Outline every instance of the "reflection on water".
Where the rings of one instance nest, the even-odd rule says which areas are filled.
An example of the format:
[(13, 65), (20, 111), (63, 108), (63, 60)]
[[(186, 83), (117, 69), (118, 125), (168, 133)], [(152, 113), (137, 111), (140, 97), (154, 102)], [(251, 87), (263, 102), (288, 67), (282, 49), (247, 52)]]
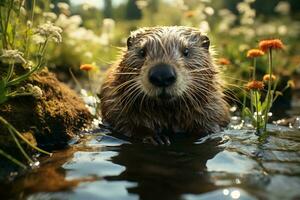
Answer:
[(189, 200), (204, 199), (208, 200), (223, 199), (241, 199), (245, 200), (260, 199), (300, 199), (300, 131), (280, 130), (275, 127), (277, 131), (273, 132), (265, 144), (259, 144), (255, 135), (251, 132), (244, 130), (232, 130), (208, 136), (196, 141), (185, 139), (174, 141), (170, 147), (158, 147), (140, 144), (133, 144), (114, 137), (101, 134), (90, 136), (80, 143), (66, 150), (55, 153), (52, 158), (43, 158), (41, 168), (33, 170), (18, 178), (12, 183), (0, 183), (0, 195), (5, 199), (95, 199), (124, 200), (147, 199), (152, 200), (156, 199)]

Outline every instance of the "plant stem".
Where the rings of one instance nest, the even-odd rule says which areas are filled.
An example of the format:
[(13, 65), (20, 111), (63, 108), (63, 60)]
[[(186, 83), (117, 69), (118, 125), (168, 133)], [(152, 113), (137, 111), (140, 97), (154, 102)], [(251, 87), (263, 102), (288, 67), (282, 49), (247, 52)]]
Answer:
[(17, 134), (18, 136), (19, 137), (30, 146), (34, 149), (36, 149), (38, 151), (51, 156), (52, 154), (46, 151), (45, 151), (34, 145), (29, 141), (17, 130), (7, 121), (2, 117), (0, 115), (0, 121), (10, 130)]
[(17, 165), (25, 169), (27, 168), (26, 165), (25, 165), (18, 160), (13, 157), (5, 152), (1, 149), (0, 150), (0, 155), (4, 156), (6, 158)]
[(5, 48), (6, 47), (5, 40), (4, 26), (3, 22), (4, 22), (2, 14), (2, 9), (0, 6), (0, 26), (2, 34), (1, 38), (2, 42), (2, 47)]
[(255, 78), (256, 76), (256, 58), (253, 58), (253, 69), (252, 76), (252, 80), (253, 80), (257, 79)]
[(22, 147), (20, 143), (16, 137), (14, 133), (11, 129), (8, 129), (17, 146), (26, 159), (31, 163), (33, 163), (33, 161), (25, 151), (23, 147)]
[[(29, 30), (30, 28), (28, 27), (28, 23), (26, 26), (25, 37), (25, 58), (28, 59), (29, 50), (30, 42), (30, 38), (28, 34), (29, 34)], [(34, 12), (36, 1), (34, 0), (32, 2), (31, 14), (30, 18), (31, 22), (31, 27), (33, 27), (34, 13)]]
[(10, 86), (15, 85), (25, 80), (31, 75), (38, 70), (39, 70), (42, 64), (43, 57), (45, 53), (46, 48), (49, 40), (47, 38), (45, 42), (40, 49), (39, 53), (41, 54), (39, 59), (38, 62), (38, 63), (33, 69), (26, 73), (12, 80), (7, 83), (7, 86)]
[(243, 100), (242, 113), (242, 119), (245, 120), (245, 116), (244, 111), (245, 113), (246, 102), (247, 96), (246, 95), (246, 91), (243, 91)]
[(5, 45), (5, 46), (2, 47), (6, 49), (7, 49), (8, 41), (9, 43), (7, 35), (7, 30), (9, 22), (11, 11), (13, 7), (14, 0), (11, 0), (8, 8), (7, 15), (5, 21), (3, 33), (3, 37), (5, 42), (4, 41)]
[(8, 72), (7, 73), (6, 82), (8, 82), (12, 76), (14, 71), (14, 61), (13, 63), (9, 64)]
[(265, 132), (267, 128), (268, 118), (268, 114), (272, 105), (272, 98), (273, 100), (272, 95), (273, 97), (271, 89), (272, 85), (272, 77), (271, 79), (273, 67), (272, 66), (272, 50), (270, 47), (269, 51), (269, 55), (268, 53), (269, 57), (268, 56), (269, 60), (269, 66), (268, 73), (270, 77), (269, 76), (268, 84), (267, 97), (266, 95), (267, 100), (267, 104), (264, 115), (265, 117), (264, 122), (265, 122), (264, 126), (264, 130)]
[(253, 92), (255, 93), (255, 98), (256, 112), (256, 129), (258, 135), (259, 133), (259, 128), (260, 124), (259, 126), (260, 122), (259, 117), (258, 102), (257, 91)]

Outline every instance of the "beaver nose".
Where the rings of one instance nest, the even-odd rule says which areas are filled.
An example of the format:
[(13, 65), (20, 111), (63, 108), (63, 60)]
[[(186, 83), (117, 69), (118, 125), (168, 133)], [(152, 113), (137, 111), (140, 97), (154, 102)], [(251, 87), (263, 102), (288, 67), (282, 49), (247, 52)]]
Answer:
[(159, 87), (166, 87), (172, 85), (176, 80), (176, 74), (174, 68), (168, 64), (160, 63), (151, 68), (149, 72), (149, 79), (152, 84)]

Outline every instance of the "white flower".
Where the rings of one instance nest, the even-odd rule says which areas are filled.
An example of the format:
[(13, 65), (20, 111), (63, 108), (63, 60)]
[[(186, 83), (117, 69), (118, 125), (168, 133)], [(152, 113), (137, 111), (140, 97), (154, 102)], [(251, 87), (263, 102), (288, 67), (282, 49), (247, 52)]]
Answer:
[(26, 16), (27, 14), (27, 12), (25, 8), (21, 6), (20, 9), (20, 11), (21, 15)]
[(63, 2), (59, 2), (58, 4), (57, 2), (57, 7), (61, 10), (69, 10), (69, 5), (68, 4)]
[(290, 11), (290, 5), (289, 3), (284, 1), (280, 1), (275, 8), (275, 11), (279, 13), (280, 14), (284, 15), (288, 15)]
[(140, 0), (136, 1), (136, 4), (139, 9), (142, 9), (148, 6), (148, 2), (144, 0)]
[(32, 26), (32, 21), (28, 20), (27, 20), (26, 24), (28, 28), (31, 28)]
[(105, 18), (104, 20), (103, 18), (102, 33), (105, 33), (109, 35), (113, 33), (115, 26), (115, 22), (114, 20), (109, 18)]
[(208, 33), (210, 31), (210, 27), (208, 22), (206, 21), (202, 21), (201, 23), (200, 21), (199, 27), (201, 31), (201, 32), (206, 33)]
[(91, 59), (93, 56), (92, 52), (88, 51), (84, 53), (84, 56), (87, 58)]
[(18, 50), (9, 50), (3, 49), (2, 51), (2, 55), (0, 57), (2, 61), (2, 62), (7, 63), (26, 63), (26, 61), (23, 56), (25, 54), (23, 53)]
[(40, 35), (36, 34), (32, 36), (32, 38), (33, 42), (37, 44), (41, 44), (45, 43), (46, 39), (46, 38)]
[(46, 39), (51, 39), (57, 43), (62, 42), (62, 35), (61, 37), (62, 29), (59, 27), (52, 24), (54, 23), (48, 22), (44, 24), (39, 26), (36, 31), (36, 34), (42, 36), (40, 37), (44, 37)]
[(43, 15), (47, 20), (53, 21), (57, 19), (57, 15), (55, 13), (51, 12), (44, 12)]
[(37, 99), (41, 99), (43, 95), (43, 92), (40, 87), (36, 86), (34, 86), (30, 89), (32, 90), (30, 91), (35, 98)]
[(82, 21), (81, 17), (78, 15), (74, 15), (70, 17), (68, 17), (64, 14), (60, 14), (58, 18), (55, 23), (58, 27), (59, 26), (65, 30), (67, 29), (67, 31), (73, 31), (75, 29), (79, 28), (80, 24), (81, 26)]
[(282, 25), (278, 27), (278, 33), (281, 35), (286, 35), (288, 32), (288, 28), (284, 25)]
[(211, 7), (206, 7), (204, 10), (207, 15), (212, 16), (214, 13), (214, 9)]
[(82, 4), (82, 9), (85, 11), (95, 8), (96, 8), (95, 4), (87, 1)]

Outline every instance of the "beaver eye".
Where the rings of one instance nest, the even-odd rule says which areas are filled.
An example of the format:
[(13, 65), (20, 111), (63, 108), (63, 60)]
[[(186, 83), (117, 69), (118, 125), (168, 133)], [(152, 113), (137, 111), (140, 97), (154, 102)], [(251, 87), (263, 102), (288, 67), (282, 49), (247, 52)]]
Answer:
[(187, 57), (188, 55), (189, 57), (189, 49), (188, 48), (184, 48), (182, 52), (183, 56)]
[(146, 50), (147, 49), (144, 48), (140, 49), (138, 53), (141, 58), (145, 58), (146, 54)]

